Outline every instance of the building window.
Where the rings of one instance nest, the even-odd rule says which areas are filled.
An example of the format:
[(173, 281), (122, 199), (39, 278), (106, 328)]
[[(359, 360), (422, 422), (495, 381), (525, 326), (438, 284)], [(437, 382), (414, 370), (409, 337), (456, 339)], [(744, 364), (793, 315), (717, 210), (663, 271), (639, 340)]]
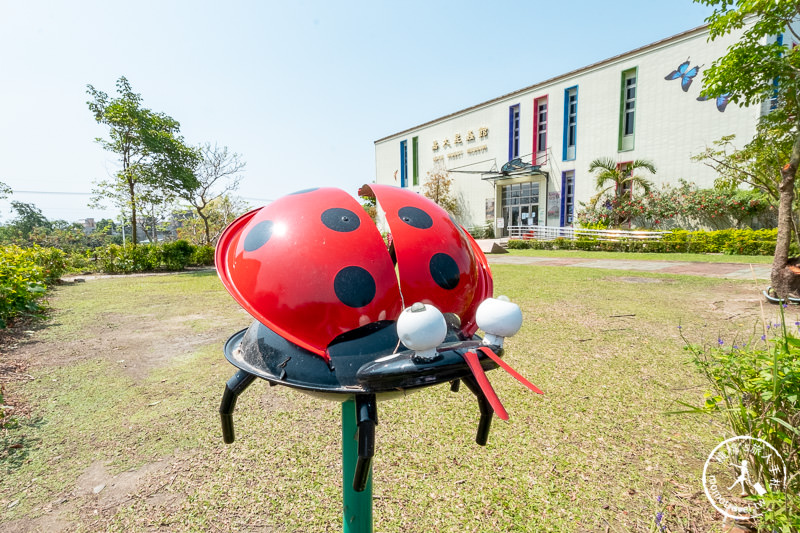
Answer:
[(519, 157), (520, 118), (520, 108), (519, 104), (509, 107), (509, 154), (508, 159), (511, 160)]
[(419, 160), (418, 141), (418, 137), (416, 136), (412, 138), (412, 182), (414, 186), (419, 186)]
[(569, 171), (562, 174), (562, 202), (560, 226), (573, 225), (574, 209), (574, 171)]
[(575, 159), (576, 155), (577, 127), (577, 86), (565, 89), (564, 122), (564, 135), (563, 160), (571, 160)]
[(622, 72), (621, 97), (620, 122), (620, 126), (619, 151), (632, 150), (634, 146), (635, 116), (637, 84), (637, 69), (632, 69)]
[(400, 144), (400, 187), (407, 187), (408, 174), (407, 161), (407, 141), (403, 140)]
[(535, 130), (534, 145), (533, 151), (536, 156), (534, 164), (539, 165), (546, 163), (547, 137), (547, 96), (534, 100), (535, 115), (534, 132)]
[[(776, 110), (778, 105), (779, 83), (779, 78), (775, 77), (773, 80), (773, 87), (772, 94), (769, 100), (769, 107), (770, 111)], [(776, 37), (776, 43), (781, 46), (783, 46), (783, 34), (778, 34)]]

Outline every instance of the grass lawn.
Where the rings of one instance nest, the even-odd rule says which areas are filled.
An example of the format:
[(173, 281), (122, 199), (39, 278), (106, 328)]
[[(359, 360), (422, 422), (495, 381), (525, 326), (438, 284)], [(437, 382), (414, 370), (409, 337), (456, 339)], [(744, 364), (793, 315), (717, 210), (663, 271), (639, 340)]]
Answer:
[[(665, 413), (680, 408), (675, 401), (701, 404), (705, 387), (683, 348), (678, 326), (692, 342), (716, 342), (753, 329), (759, 315), (759, 289), (748, 282), (589, 269), (494, 265), (495, 295), (506, 294), (521, 305), (525, 319), (521, 333), (507, 341), (506, 360), (547, 394), (543, 397), (530, 392), (500, 369), (488, 375), (511, 417), (507, 423), (495, 418), (486, 448), (473, 442), (480, 412), (470, 392), (453, 393), (443, 385), (379, 404), (373, 479), (375, 531), (399, 532), (464, 531), (651, 531), (660, 510), (670, 531), (723, 531), (700, 485), (704, 460), (724, 434), (723, 426), (709, 419)], [(51, 530), (55, 524), (77, 531), (186, 530), (341, 532), (340, 405), (258, 381), (239, 398), (234, 416), (238, 439), (231, 445), (223, 445), (217, 411), (225, 382), (235, 371), (222, 356), (222, 342), (250, 321), (222, 288), (213, 272), (152, 277), (103, 279), (57, 288), (52, 298), (53, 318), (16, 349), (0, 353), (0, 358), (28, 361), (26, 373), (36, 379), (6, 383), (8, 402), (24, 402), (30, 411), (17, 428), (0, 433), (0, 530)]]
[(689, 262), (693, 261), (698, 262), (721, 263), (772, 264), (773, 256), (757, 256), (713, 254), (667, 253), (636, 253), (568, 250), (538, 250), (524, 249), (522, 250), (508, 250), (513, 255), (536, 257), (568, 257), (600, 259), (643, 260)]

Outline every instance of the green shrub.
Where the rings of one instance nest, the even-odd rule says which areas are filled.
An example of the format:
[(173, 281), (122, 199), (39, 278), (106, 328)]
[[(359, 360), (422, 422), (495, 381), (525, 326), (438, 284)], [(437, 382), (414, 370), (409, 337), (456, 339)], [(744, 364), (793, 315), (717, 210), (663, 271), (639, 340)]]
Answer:
[(164, 243), (160, 245), (161, 257), (161, 262), (167, 270), (174, 271), (183, 270), (190, 262), (195, 248), (186, 240), (178, 240), (174, 242)]
[[(694, 413), (723, 414), (733, 436), (747, 435), (765, 441), (777, 450), (785, 462), (788, 475), (787, 485), (767, 494), (764, 502), (772, 510), (759, 518), (759, 530), (800, 531), (800, 453), (800, 340), (798, 333), (800, 322), (787, 326), (782, 312), (780, 322), (766, 325), (767, 332), (757, 340), (750, 339), (746, 342), (720, 339), (711, 347), (686, 346), (693, 356), (693, 361), (705, 377), (709, 388), (702, 407), (689, 406)], [(758, 465), (754, 470), (769, 473), (769, 466), (762, 457), (752, 455), (749, 459)], [(762, 486), (769, 487), (769, 480), (762, 480)], [(757, 501), (760, 497), (752, 495), (752, 499)]]
[(127, 273), (161, 271), (179, 271), (190, 265), (213, 265), (214, 250), (213, 246), (196, 246), (183, 239), (178, 241), (156, 244), (142, 244), (134, 245), (129, 243), (123, 246), (114, 244), (97, 249), (94, 253), (96, 257), (96, 268), (106, 273)]
[[(733, 255), (773, 255), (775, 250), (777, 229), (747, 230), (726, 229), (717, 231), (696, 231), (674, 230), (664, 236), (659, 240), (645, 240), (628, 237), (624, 237), (614, 241), (608, 241), (592, 236), (579, 236), (576, 240), (560, 238), (550, 241), (522, 240), (508, 240), (508, 249), (572, 250), (633, 252), (672, 253), (719, 253)], [(798, 254), (797, 245), (793, 243), (789, 253)]]
[(56, 248), (42, 248), (35, 246), (27, 249), (32, 255), (34, 262), (42, 268), (44, 280), (47, 284), (55, 284), (67, 270), (66, 254), (61, 250)]
[(514, 239), (508, 240), (507, 247), (509, 249), (524, 249), (531, 248), (530, 243), (537, 241), (529, 241)]
[(42, 309), (39, 302), (46, 290), (46, 280), (52, 276), (52, 272), (45, 273), (45, 267), (38, 264), (37, 259), (47, 263), (48, 254), (43, 252), (39, 249), (24, 249), (14, 245), (0, 247), (0, 328), (5, 328), (11, 320), (20, 315), (39, 315)]
[(96, 252), (93, 250), (88, 250), (84, 252), (71, 252), (66, 258), (66, 268), (67, 272), (75, 273), (79, 273), (95, 271), (97, 269), (96, 258)]
[(208, 245), (203, 245), (201, 246), (195, 246), (191, 261), (191, 264), (197, 266), (214, 266), (214, 261), (215, 247)]
[(487, 221), (483, 226), (477, 226), (473, 227), (468, 230), (471, 236), (476, 239), (494, 239), (495, 237), (494, 225), (491, 221)]

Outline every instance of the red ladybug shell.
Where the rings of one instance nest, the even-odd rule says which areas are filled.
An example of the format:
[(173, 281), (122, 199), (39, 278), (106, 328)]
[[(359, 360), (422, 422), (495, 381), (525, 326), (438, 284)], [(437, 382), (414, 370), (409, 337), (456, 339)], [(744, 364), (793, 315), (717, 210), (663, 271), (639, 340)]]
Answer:
[(477, 329), (474, 319), (477, 306), (492, 293), (492, 280), (486, 258), (470, 235), (459, 226), (444, 209), (422, 195), (403, 189), (386, 185), (371, 184), (362, 188), (363, 193), (372, 193), (384, 213), (392, 235), (396, 255), (400, 289), (406, 306), (419, 302), (435, 305), (442, 313), (454, 313), (460, 317), (465, 335), (472, 335)]
[(457, 313), (462, 319), (462, 329), (467, 336), (475, 332), (474, 316), (478, 304), (492, 293), (492, 279), (485, 257), (471, 237), (454, 223), (443, 209), (417, 193), (391, 186), (371, 185), (363, 188), (367, 194), (373, 194), (384, 211), (392, 234), (397, 261), (397, 271), (378, 229), (360, 204), (341, 189), (321, 188), (294, 193), (244, 215), (229, 225), (218, 240), (215, 257), (218, 273), (225, 287), (239, 304), (259, 321), (283, 337), (329, 361), (327, 347), (339, 335), (376, 321), (396, 320), (403, 308), (417, 301), (433, 304), (443, 312)]
[(325, 358), (327, 345), (339, 335), (378, 320), (393, 320), (403, 311), (393, 264), (378, 230), (362, 206), (352, 197), (340, 189), (320, 188), (285, 196), (234, 221), (221, 236), (216, 251), (216, 264), (223, 283), (238, 303), (257, 319), (285, 338)]

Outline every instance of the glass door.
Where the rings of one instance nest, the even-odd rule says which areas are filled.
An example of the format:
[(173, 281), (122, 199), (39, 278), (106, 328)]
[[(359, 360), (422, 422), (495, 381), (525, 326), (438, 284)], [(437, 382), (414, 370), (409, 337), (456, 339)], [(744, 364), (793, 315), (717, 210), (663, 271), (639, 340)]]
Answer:
[(516, 227), (524, 233), (526, 227), (539, 225), (539, 183), (526, 182), (502, 186), (502, 205), (501, 212), (504, 219), (504, 225), (501, 236), (510, 236), (510, 227)]

